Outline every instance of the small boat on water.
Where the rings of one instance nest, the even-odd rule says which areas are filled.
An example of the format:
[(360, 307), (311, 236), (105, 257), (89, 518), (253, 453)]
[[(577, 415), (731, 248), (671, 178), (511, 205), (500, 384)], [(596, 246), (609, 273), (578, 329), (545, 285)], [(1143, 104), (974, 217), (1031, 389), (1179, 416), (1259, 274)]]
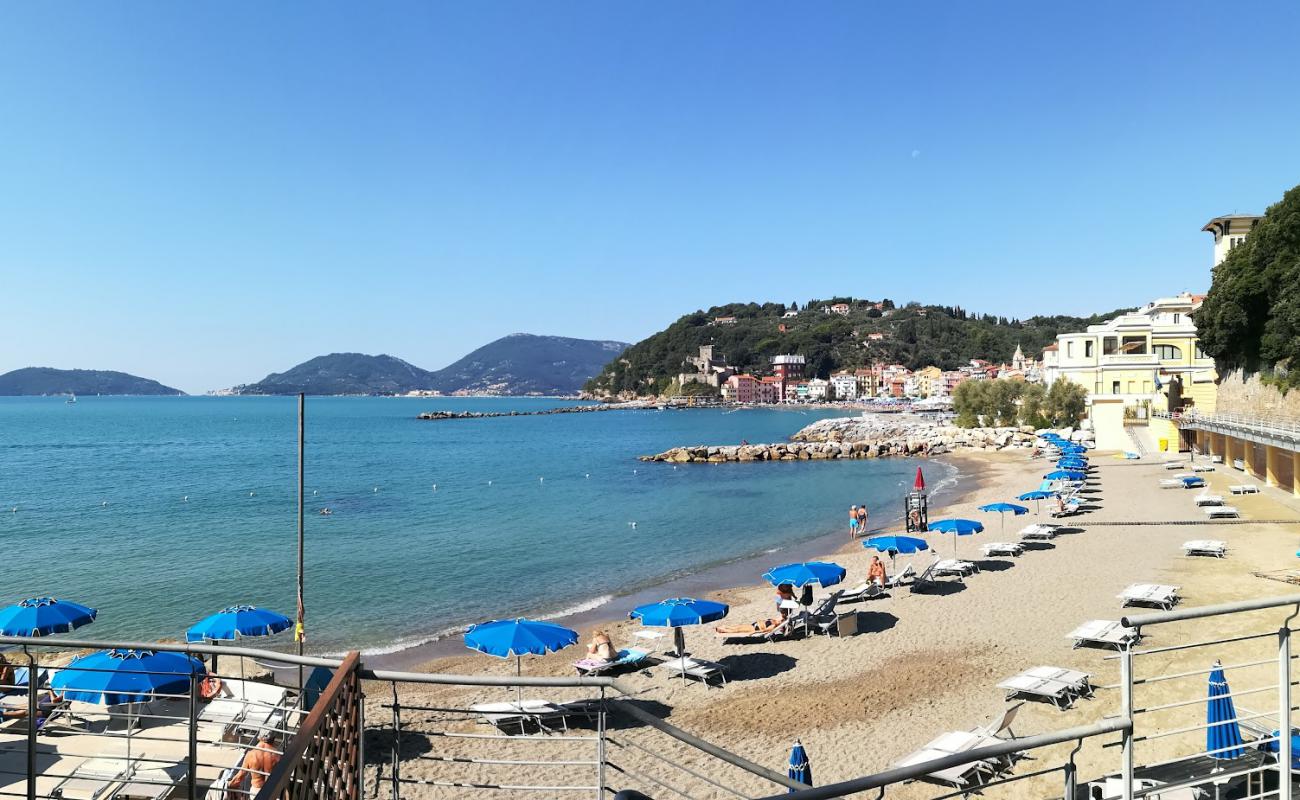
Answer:
[(67, 405), (68, 404), (74, 404), (77, 402), (76, 398), (75, 393), (70, 393), (69, 398), (65, 401)]

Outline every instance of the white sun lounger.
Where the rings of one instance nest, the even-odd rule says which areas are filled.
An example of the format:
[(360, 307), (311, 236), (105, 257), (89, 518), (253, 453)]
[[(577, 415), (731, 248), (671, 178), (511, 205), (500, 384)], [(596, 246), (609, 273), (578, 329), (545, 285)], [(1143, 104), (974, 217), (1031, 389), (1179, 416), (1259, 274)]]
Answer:
[(1131, 584), (1117, 597), (1123, 601), (1123, 607), (1134, 605), (1149, 606), (1169, 610), (1178, 602), (1178, 586), (1151, 584), (1139, 584)]
[(979, 572), (978, 566), (971, 562), (957, 559), (944, 559), (936, 561), (933, 565), (933, 574), (938, 577), (956, 577), (960, 579)]
[(580, 661), (573, 663), (578, 675), (587, 675), (598, 676), (608, 673), (641, 666), (645, 662), (649, 655), (648, 651), (638, 648), (626, 648), (618, 651), (616, 660), (599, 663)]
[(1023, 554), (1024, 550), (1023, 544), (1014, 542), (994, 542), (983, 544), (982, 550), (986, 556), (1002, 555), (1013, 556), (1019, 556)]
[(1170, 461), (1163, 465), (1166, 470), (1171, 470), (1180, 469), (1184, 468), (1184, 461)]
[(913, 565), (909, 562), (903, 570), (898, 573), (891, 578), (887, 578), (886, 585), (886, 589), (900, 587), (906, 583), (915, 579), (917, 574)]
[(88, 759), (79, 765), (57, 786), (53, 790), (51, 796), (72, 800), (103, 800), (110, 797), (115, 786), (131, 769), (132, 763), (120, 758), (97, 757)]
[(873, 582), (864, 582), (843, 592), (839, 598), (839, 602), (853, 602), (873, 598), (884, 594), (885, 590), (880, 584)]
[(1210, 494), (1207, 492), (1203, 492), (1194, 498), (1195, 503), (1198, 507), (1213, 506), (1220, 506), (1224, 504), (1224, 499), (1222, 495)]
[(1260, 492), (1258, 486), (1251, 484), (1241, 484), (1239, 485), (1231, 485), (1229, 488), (1231, 493), (1235, 495), (1254, 494)]
[(1087, 644), (1108, 646), (1120, 649), (1129, 644), (1136, 642), (1140, 637), (1136, 630), (1124, 627), (1120, 622), (1111, 620), (1092, 620), (1078, 627), (1067, 636), (1075, 641), (1074, 648)]
[(1161, 489), (1175, 489), (1184, 488), (1184, 484), (1181, 478), (1169, 478), (1165, 479), (1161, 479), (1159, 483)]
[(694, 678), (701, 681), (707, 686), (713, 679), (718, 679), (722, 685), (726, 684), (725, 668), (720, 664), (700, 659), (675, 657), (670, 657), (662, 662), (661, 668), (684, 678)]
[[(920, 749), (905, 757), (894, 766), (910, 766), (983, 747), (1000, 744), (1002, 740), (990, 735), (964, 731), (951, 731), (938, 737)], [(972, 762), (931, 773), (919, 779), (926, 782), (962, 789), (977, 788), (1004, 773), (1011, 766), (1008, 761), (999, 758)]]
[(1058, 534), (1062, 526), (1048, 523), (1036, 523), (1028, 526), (1021, 530), (1020, 537), (1023, 541), (1038, 540), (1051, 540)]
[(1200, 464), (1194, 464), (1191, 470), (1195, 473), (1212, 472), (1216, 469), (1213, 465)]
[(1222, 505), (1218, 506), (1205, 507), (1203, 511), (1209, 519), (1224, 518), (1236, 518), (1241, 517), (1238, 509), (1233, 506), (1227, 505)]
[(551, 723), (559, 722), (563, 730), (567, 730), (567, 718), (571, 713), (562, 706), (548, 701), (530, 699), (517, 701), (476, 704), (469, 709), (479, 715), (481, 720), (505, 732), (517, 730), (523, 734), (528, 724), (532, 723), (544, 730), (549, 728)]
[(1187, 556), (1199, 555), (1200, 556), (1209, 556), (1221, 558), (1225, 557), (1226, 553), (1226, 542), (1215, 540), (1193, 540), (1184, 543), (1182, 546)]

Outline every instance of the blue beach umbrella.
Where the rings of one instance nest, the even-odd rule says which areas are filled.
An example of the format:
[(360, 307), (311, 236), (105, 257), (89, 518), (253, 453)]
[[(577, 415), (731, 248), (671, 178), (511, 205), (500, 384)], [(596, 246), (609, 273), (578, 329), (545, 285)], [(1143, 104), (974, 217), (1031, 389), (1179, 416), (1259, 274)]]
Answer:
[(1085, 468), (1090, 464), (1087, 460), (1081, 457), (1073, 456), (1069, 456), (1058, 459), (1057, 466), (1061, 468), (1072, 468), (1076, 467)]
[[(797, 739), (791, 751), (787, 774), (790, 779), (806, 784), (811, 787), (813, 785), (812, 770), (805, 749)], [(787, 793), (794, 793), (796, 789), (790, 788)]]
[[(579, 641), (577, 632), (554, 623), (517, 618), (509, 620), (495, 620), (470, 626), (464, 635), (465, 645), (471, 649), (500, 658), (515, 657), (517, 675), (521, 674), (521, 655), (526, 654), (540, 655), (562, 649)], [(516, 686), (517, 692), (521, 699), (522, 687)]]
[(94, 621), (97, 615), (97, 610), (79, 604), (50, 597), (37, 597), (23, 600), (0, 611), (0, 634), (11, 636), (36, 637), (57, 633), (69, 632)]
[(55, 674), (49, 682), (52, 688), (69, 700), (102, 705), (115, 705), (144, 702), (158, 694), (188, 694), (191, 676), (206, 676), (206, 668), (199, 659), (180, 653), (148, 650), (112, 649), (100, 651), (75, 659)]
[(1245, 755), (1242, 738), (1234, 706), (1221, 662), (1216, 661), (1209, 676), (1208, 688), (1206, 749), (1212, 758), (1223, 760), (1237, 759)]
[(187, 630), (186, 641), (191, 643), (235, 640), (246, 637), (262, 637), (274, 635), (292, 627), (293, 623), (288, 617), (277, 612), (248, 605), (233, 605), (207, 617)]
[(1073, 470), (1058, 470), (1046, 473), (1043, 477), (1049, 480), (1063, 480), (1078, 481), (1087, 479), (1085, 473)]
[[(933, 522), (928, 525), (928, 530), (954, 534), (955, 537), (970, 535), (984, 531), (984, 527), (981, 522), (965, 519), (946, 519)], [(954, 553), (956, 550), (956, 538), (954, 538)]]
[(877, 550), (888, 554), (891, 559), (891, 566), (893, 566), (897, 554), (911, 555), (929, 549), (928, 543), (919, 537), (891, 536), (874, 537), (863, 542), (863, 547)]
[(802, 562), (782, 565), (774, 568), (763, 574), (763, 578), (776, 587), (786, 583), (797, 588), (812, 584), (817, 584), (824, 587), (833, 585), (842, 581), (846, 575), (846, 570), (840, 565), (828, 562)]
[(674, 642), (682, 661), (682, 676), (685, 680), (685, 644), (684, 633), (681, 629), (685, 626), (703, 624), (721, 619), (729, 613), (729, 606), (718, 602), (685, 598), (673, 598), (656, 603), (636, 607), (629, 614), (629, 618), (639, 619), (643, 625), (655, 627), (670, 627), (674, 629)]
[(1017, 499), (1024, 501), (1034, 500), (1036, 504), (1036, 513), (1041, 513), (1041, 507), (1039, 501), (1045, 499), (1049, 499), (1057, 495), (1055, 492), (1044, 490), (1035, 490), (1019, 495)]
[(1016, 516), (1026, 514), (1028, 510), (1026, 507), (1004, 502), (997, 502), (978, 507), (978, 510), (988, 513), (999, 513), (1001, 521), (1001, 532), (1005, 533), (1005, 514), (1010, 513)]

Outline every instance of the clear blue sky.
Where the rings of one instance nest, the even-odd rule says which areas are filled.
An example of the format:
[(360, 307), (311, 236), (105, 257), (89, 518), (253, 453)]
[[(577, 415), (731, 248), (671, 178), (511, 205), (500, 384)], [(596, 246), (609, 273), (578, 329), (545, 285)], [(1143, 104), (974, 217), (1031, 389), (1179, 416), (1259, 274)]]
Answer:
[(1300, 180), (1300, 92), (1293, 81), (1300, 7), (1293, 3), (1067, 3), (445, 2), (9, 3), (0, 26), (0, 371), (27, 365), (123, 369), (196, 392), (252, 380), (326, 351), (387, 352), (433, 369), (498, 336), (517, 331), (636, 341), (692, 309), (735, 300), (798, 301), (837, 294), (949, 303), (1007, 316), (1101, 311), (1208, 284), (1211, 240), (1199, 227), (1217, 213), (1261, 210)]

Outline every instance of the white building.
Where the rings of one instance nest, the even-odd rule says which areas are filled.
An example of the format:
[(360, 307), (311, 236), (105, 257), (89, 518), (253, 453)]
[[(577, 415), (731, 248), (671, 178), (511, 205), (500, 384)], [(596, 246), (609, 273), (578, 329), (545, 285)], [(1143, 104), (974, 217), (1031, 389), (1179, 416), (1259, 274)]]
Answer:
[(842, 400), (854, 400), (858, 398), (858, 385), (856, 376), (851, 373), (841, 372), (831, 375), (830, 381), (835, 399)]
[(807, 382), (807, 399), (810, 401), (822, 401), (827, 400), (830, 395), (830, 389), (831, 385), (829, 381), (818, 378), (813, 378)]
[(1210, 220), (1201, 230), (1214, 234), (1214, 266), (1222, 262), (1229, 252), (1244, 241), (1247, 235), (1260, 221), (1261, 217), (1252, 215), (1239, 215), (1234, 214), (1216, 217)]

